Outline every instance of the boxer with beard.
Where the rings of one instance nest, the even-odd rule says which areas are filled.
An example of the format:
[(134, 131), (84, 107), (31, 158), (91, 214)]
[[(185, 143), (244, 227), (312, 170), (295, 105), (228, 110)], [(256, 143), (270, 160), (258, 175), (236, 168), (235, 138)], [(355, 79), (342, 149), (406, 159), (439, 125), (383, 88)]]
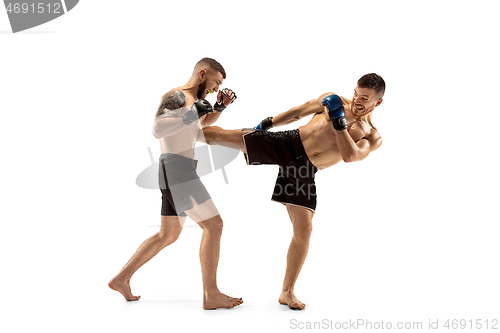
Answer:
[[(164, 248), (178, 240), (187, 215), (203, 229), (200, 249), (200, 258), (203, 286), (203, 309), (230, 308), (243, 304), (242, 299), (228, 296), (219, 291), (216, 280), (217, 269), (219, 258), (220, 242), (223, 223), (215, 205), (196, 173), (197, 162), (194, 158), (195, 143), (203, 134), (201, 129), (214, 123), (218, 119), (225, 108), (235, 100), (236, 96), (230, 89), (218, 90), (226, 76), (224, 68), (212, 58), (204, 58), (196, 64), (191, 77), (185, 85), (170, 90), (162, 98), (153, 125), (153, 134), (160, 142), (161, 155), (159, 163), (159, 183), (162, 194), (161, 223), (160, 231), (143, 242), (136, 252), (116, 276), (108, 284), (110, 288), (121, 293), (127, 301), (137, 301), (141, 296), (134, 296), (131, 291), (130, 280), (135, 272)], [(207, 94), (218, 92), (216, 105), (212, 107), (206, 99)], [(182, 269), (171, 268), (172, 274), (183, 274)]]

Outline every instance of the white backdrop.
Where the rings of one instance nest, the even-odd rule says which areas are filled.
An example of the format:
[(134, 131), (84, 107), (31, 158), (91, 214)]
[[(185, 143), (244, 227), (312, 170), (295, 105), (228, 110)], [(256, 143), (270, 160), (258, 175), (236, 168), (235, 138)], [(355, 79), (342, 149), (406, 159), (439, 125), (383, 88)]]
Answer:
[[(114, 1), (83, 1), (61, 18), (24, 32), (11, 34), (7, 14), (0, 9), (0, 109), (1, 179), (0, 240), (2, 267), (2, 323), (12, 332), (86, 332), (207, 330), (253, 332), (259, 330), (285, 332), (311, 323), (340, 322), (366, 320), (375, 323), (422, 322), (425, 331), (432, 320), (442, 328), (447, 319), (481, 320), (486, 331), (486, 320), (500, 319), (498, 177), (499, 72), (498, 24), (495, 1), (466, 2), (338, 1), (251, 1), (244, 4), (200, 1)], [(317, 174), (318, 202), (310, 251), (294, 292), (308, 307), (299, 313), (277, 303), (284, 274), (286, 253), (292, 233), (285, 207), (270, 200), (278, 167), (247, 167), (241, 155), (225, 168), (230, 184), (225, 184), (220, 170), (202, 178), (225, 221), (218, 277), (221, 292), (244, 298), (244, 306), (231, 310), (202, 311), (202, 289), (198, 255), (201, 229), (189, 219), (179, 240), (139, 270), (132, 280), (132, 291), (143, 299), (130, 304), (106, 286), (142, 242), (159, 229), (160, 191), (138, 188), (135, 177), (151, 163), (146, 147), (151, 147), (155, 160), (160, 156), (159, 145), (150, 130), (161, 95), (187, 81), (196, 62), (206, 55), (220, 61), (228, 75), (223, 85), (235, 90), (239, 99), (225, 111), (217, 125), (229, 129), (255, 126), (260, 121), (329, 91), (350, 98), (358, 77), (373, 71), (384, 77), (387, 87), (383, 103), (375, 110), (374, 121), (384, 141), (380, 149), (361, 162), (334, 166)], [(281, 129), (293, 129), (306, 122), (302, 121)]]

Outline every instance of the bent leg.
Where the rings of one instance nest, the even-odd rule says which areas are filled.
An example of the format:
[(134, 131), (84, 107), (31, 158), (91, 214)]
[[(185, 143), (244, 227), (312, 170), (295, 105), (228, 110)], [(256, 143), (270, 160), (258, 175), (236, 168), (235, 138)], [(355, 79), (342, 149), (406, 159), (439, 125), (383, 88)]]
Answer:
[(107, 285), (112, 289), (118, 291), (124, 296), (127, 301), (135, 301), (140, 299), (140, 296), (134, 296), (131, 291), (130, 284), (130, 280), (133, 274), (143, 265), (155, 256), (160, 251), (177, 240), (182, 230), (182, 226), (185, 220), (185, 217), (170, 216), (161, 216), (161, 228), (159, 232), (149, 238), (141, 244), (136, 252), (121, 270)]
[(287, 256), (287, 266), (281, 294), (279, 298), (279, 303), (288, 305), (292, 309), (297, 309), (301, 310), (305, 308), (305, 305), (296, 298), (294, 294), (294, 288), (295, 284), (308, 253), (310, 237), (312, 232), (312, 220), (314, 212), (303, 207), (290, 205), (286, 205), (287, 210), (293, 226), (293, 236), (289, 248)]
[(215, 144), (224, 146), (235, 149), (239, 149), (244, 153), (246, 153), (246, 150), (243, 139), (243, 135), (253, 131), (247, 130), (225, 130), (219, 127), (215, 126), (211, 126), (203, 128), (203, 132), (206, 144), (212, 145)]

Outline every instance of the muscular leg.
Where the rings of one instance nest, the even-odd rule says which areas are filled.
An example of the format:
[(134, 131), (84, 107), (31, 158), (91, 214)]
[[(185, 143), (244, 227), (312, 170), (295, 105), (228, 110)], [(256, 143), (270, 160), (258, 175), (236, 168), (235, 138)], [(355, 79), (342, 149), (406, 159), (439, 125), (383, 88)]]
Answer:
[(231, 308), (243, 303), (242, 298), (232, 298), (220, 292), (217, 286), (216, 276), (220, 249), (220, 241), (222, 230), (222, 220), (219, 215), (199, 223), (200, 227), (203, 229), (203, 233), (200, 248), (200, 260), (202, 272), (203, 287), (204, 291), (203, 306), (204, 309), (226, 308)]
[[(223, 222), (219, 214), (212, 217), (206, 218), (197, 224), (203, 229), (203, 233), (200, 248), (200, 259), (202, 274), (203, 287), (204, 291), (203, 304), (204, 309), (231, 308), (243, 303), (242, 298), (234, 298), (226, 295), (220, 292), (217, 286), (216, 276), (220, 250), (220, 242), (223, 226)], [(209, 207), (215, 204), (210, 200), (191, 210), (186, 211), (186, 214), (195, 221), (199, 221), (206, 217), (208, 212), (215, 211), (215, 205), (213, 208)]]
[(140, 296), (134, 296), (131, 291), (130, 284), (130, 280), (133, 274), (143, 265), (151, 259), (161, 250), (177, 240), (182, 230), (182, 226), (185, 220), (185, 217), (170, 216), (161, 216), (161, 228), (159, 232), (149, 238), (141, 244), (136, 252), (121, 270), (107, 285), (112, 289), (118, 291), (124, 296), (127, 301), (135, 301), (140, 299)]
[(203, 130), (204, 137), (206, 143), (210, 145), (215, 144), (225, 146), (236, 149), (240, 149), (243, 153), (247, 153), (245, 147), (243, 140), (243, 135), (252, 131), (236, 130), (225, 130), (219, 127), (215, 126), (204, 127)]
[(294, 294), (294, 286), (307, 255), (309, 246), (309, 242), (312, 230), (312, 219), (314, 212), (305, 208), (291, 205), (286, 205), (287, 210), (293, 225), (293, 235), (287, 256), (287, 266), (281, 294), (279, 298), (279, 303), (287, 305), (292, 309), (297, 309), (301, 310), (305, 308), (305, 305), (296, 298)]

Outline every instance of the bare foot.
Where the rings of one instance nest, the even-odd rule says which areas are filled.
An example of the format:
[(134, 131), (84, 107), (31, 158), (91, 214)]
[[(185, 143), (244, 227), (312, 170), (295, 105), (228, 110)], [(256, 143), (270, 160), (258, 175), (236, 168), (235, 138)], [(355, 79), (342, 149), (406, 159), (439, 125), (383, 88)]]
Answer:
[(208, 310), (219, 308), (232, 308), (236, 306), (241, 305), (243, 302), (242, 298), (235, 298), (231, 297), (219, 292), (209, 296), (205, 296), (203, 302), (203, 309)]
[(116, 277), (114, 278), (108, 282), (108, 286), (112, 289), (119, 292), (124, 296), (127, 301), (136, 301), (140, 299), (140, 296), (136, 296), (132, 295), (131, 289), (130, 286), (130, 282), (129, 280), (125, 281), (121, 281)]
[(287, 306), (291, 309), (302, 310), (305, 308), (305, 304), (299, 301), (295, 296), (293, 292), (289, 291), (288, 292), (284, 291), (280, 295), (279, 299), (279, 303), (285, 305), (289, 305)]

